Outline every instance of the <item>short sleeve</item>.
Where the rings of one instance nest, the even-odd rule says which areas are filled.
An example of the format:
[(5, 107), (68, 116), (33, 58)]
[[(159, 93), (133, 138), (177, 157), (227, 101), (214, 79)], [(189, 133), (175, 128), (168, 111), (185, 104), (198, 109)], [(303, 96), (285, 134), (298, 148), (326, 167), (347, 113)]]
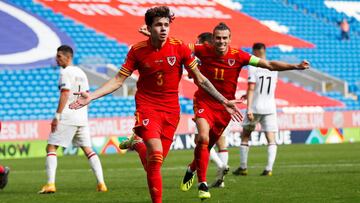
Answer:
[(238, 54), (239, 60), (242, 66), (244, 66), (249, 65), (250, 61), (250, 59), (252, 55), (248, 53), (241, 50), (240, 49)]
[(189, 49), (193, 52), (195, 51), (195, 44), (191, 43), (188, 44)]
[(256, 83), (256, 72), (257, 68), (253, 66), (250, 66), (249, 64), (248, 69), (248, 83)]
[(194, 55), (197, 55), (200, 51), (203, 46), (203, 44), (195, 44), (192, 43), (188, 44), (188, 46), (191, 51)]
[(182, 60), (181, 59), (183, 66), (184, 64), (185, 68), (190, 69), (190, 70), (195, 68), (196, 66), (197, 68), (197, 61), (194, 55), (189, 47), (183, 44), (181, 44), (180, 47), (180, 49)]
[(127, 55), (127, 56), (124, 63), (119, 71), (119, 73), (127, 77), (129, 77), (136, 68), (136, 60), (134, 50), (135, 49), (131, 48)]
[(59, 90), (64, 90), (62, 89), (70, 90), (71, 88), (71, 78), (69, 73), (65, 71), (61, 71), (60, 73), (59, 86)]

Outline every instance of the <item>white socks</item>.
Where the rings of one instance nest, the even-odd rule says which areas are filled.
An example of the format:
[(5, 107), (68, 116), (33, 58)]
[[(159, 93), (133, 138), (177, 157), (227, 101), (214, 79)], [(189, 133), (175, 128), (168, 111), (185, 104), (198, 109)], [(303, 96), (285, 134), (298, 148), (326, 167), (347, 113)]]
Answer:
[(229, 156), (228, 151), (226, 148), (221, 150), (218, 152), (218, 155), (221, 160), (223, 164), (223, 167), (226, 167), (228, 164), (228, 158)]
[(92, 152), (88, 155), (87, 155), (89, 163), (96, 177), (98, 183), (104, 183), (103, 173), (101, 163), (99, 158), (96, 154), (95, 152)]
[[(49, 152), (48, 154), (47, 152), (46, 163), (46, 169), (48, 180), (47, 184), (48, 183), (55, 183), (56, 170), (57, 166), (57, 159), (56, 152)], [(94, 151), (87, 156), (88, 158), (89, 163), (96, 177), (98, 183), (104, 183), (103, 173), (100, 160)]]
[(247, 164), (248, 156), (249, 148), (248, 144), (241, 144), (240, 147), (240, 166), (242, 169), (246, 169), (247, 168)]
[(50, 183), (54, 184), (55, 182), (56, 171), (57, 165), (57, 157), (56, 152), (49, 152), (47, 153), (46, 162), (46, 174), (47, 172), (48, 182), (46, 183)]
[(267, 165), (265, 169), (265, 170), (270, 171), (272, 171), (273, 166), (276, 158), (277, 150), (277, 145), (275, 144), (269, 144), (268, 147), (268, 160)]
[[(268, 147), (268, 158), (267, 165), (265, 169), (265, 170), (270, 171), (272, 171), (273, 166), (276, 158), (277, 150), (277, 145), (275, 144), (269, 144)], [(240, 149), (240, 167), (244, 169), (248, 168), (247, 164), (249, 148), (250, 147), (246, 144), (241, 144)]]
[(213, 148), (215, 147), (211, 148), (210, 153), (210, 160), (214, 161), (215, 165), (216, 163), (217, 168), (221, 168), (223, 167), (223, 163), (222, 161), (216, 152), (215, 148)]
[(217, 168), (223, 168), (227, 166), (228, 164), (228, 150), (226, 149), (220, 150), (219, 153), (216, 153), (216, 151), (213, 147), (210, 151), (210, 158), (217, 166)]

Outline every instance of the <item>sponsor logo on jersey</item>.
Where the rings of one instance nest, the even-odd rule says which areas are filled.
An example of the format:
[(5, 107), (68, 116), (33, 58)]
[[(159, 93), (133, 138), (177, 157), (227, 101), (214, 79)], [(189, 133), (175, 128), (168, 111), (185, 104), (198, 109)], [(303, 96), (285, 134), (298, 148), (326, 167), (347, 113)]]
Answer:
[(173, 66), (174, 65), (176, 61), (176, 57), (174, 56), (169, 56), (168, 58), (167, 56), (167, 61), (169, 64), (169, 65)]
[(228, 59), (228, 62), (229, 66), (233, 66), (235, 63), (235, 59)]
[(144, 126), (147, 126), (149, 123), (149, 119), (144, 119), (142, 122)]

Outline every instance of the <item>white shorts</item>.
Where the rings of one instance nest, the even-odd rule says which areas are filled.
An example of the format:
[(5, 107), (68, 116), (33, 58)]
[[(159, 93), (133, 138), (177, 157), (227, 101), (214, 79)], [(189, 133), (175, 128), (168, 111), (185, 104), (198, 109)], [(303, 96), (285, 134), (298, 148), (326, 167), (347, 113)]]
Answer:
[(91, 143), (90, 136), (89, 126), (75, 126), (62, 124), (58, 123), (57, 130), (53, 133), (51, 133), (48, 139), (48, 144), (65, 147), (66, 148), (72, 145), (74, 146), (81, 147), (91, 147)]
[(224, 130), (221, 136), (224, 136), (225, 137), (229, 135), (232, 129), (235, 124), (236, 123), (232, 120), (231, 119), (228, 125)]
[(276, 113), (272, 114), (254, 114), (254, 119), (253, 121), (249, 121), (246, 115), (245, 117), (242, 125), (245, 130), (251, 131), (255, 130), (256, 124), (259, 123), (260, 123), (262, 131), (267, 132), (278, 132), (277, 117)]

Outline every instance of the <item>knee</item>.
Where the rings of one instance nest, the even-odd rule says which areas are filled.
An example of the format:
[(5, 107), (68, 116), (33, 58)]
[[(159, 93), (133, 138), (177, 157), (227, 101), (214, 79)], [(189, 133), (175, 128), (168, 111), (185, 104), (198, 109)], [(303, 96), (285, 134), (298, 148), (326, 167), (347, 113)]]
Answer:
[(267, 131), (266, 136), (268, 143), (268, 145), (276, 145), (275, 133), (273, 132), (268, 132)]
[(93, 154), (93, 152), (92, 148), (88, 147), (82, 147), (82, 149), (85, 155), (87, 156), (91, 154), (92, 152)]
[(226, 141), (224, 139), (220, 138), (217, 143), (218, 148), (219, 150), (226, 149), (227, 148), (226, 143)]
[(243, 133), (241, 136), (241, 141), (242, 143), (246, 143), (249, 142), (249, 137), (247, 133)]
[(48, 153), (51, 152), (56, 152), (57, 148), (58, 147), (54, 145), (48, 144), (46, 148), (46, 152)]
[(209, 141), (209, 136), (207, 134), (203, 133), (202, 133), (198, 135), (197, 139), (197, 143), (207, 143), (208, 145)]

